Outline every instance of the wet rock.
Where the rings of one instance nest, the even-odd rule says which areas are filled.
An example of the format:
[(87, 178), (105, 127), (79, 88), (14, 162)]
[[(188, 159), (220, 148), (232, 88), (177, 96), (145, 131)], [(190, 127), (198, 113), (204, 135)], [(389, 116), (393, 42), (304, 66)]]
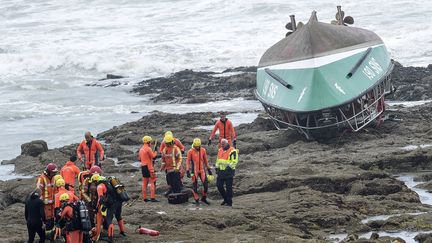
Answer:
[(125, 78), (124, 76), (111, 74), (107, 74), (106, 76), (107, 77), (99, 80), (100, 81), (101, 81), (109, 79), (120, 79)]
[(432, 243), (432, 233), (421, 233), (423, 234), (419, 234), (414, 238), (417, 242), (422, 243)]
[(5, 208), (12, 204), (17, 203), (24, 203), (29, 193), (33, 191), (36, 187), (36, 183), (35, 179), (16, 179), (12, 180), (6, 181), (0, 183), (0, 203), (3, 208)]
[(370, 237), (370, 240), (377, 240), (379, 238), (379, 234), (375, 232), (373, 232)]
[(349, 193), (355, 195), (365, 195), (363, 196), (372, 195), (386, 195), (396, 193), (402, 191), (403, 187), (403, 183), (390, 179), (376, 179), (372, 181), (357, 181), (352, 184)]
[(111, 158), (122, 156), (129, 155), (133, 154), (133, 152), (129, 150), (124, 148), (118, 143), (113, 143), (109, 145), (105, 151), (105, 155), (108, 157), (113, 157)]
[(42, 140), (36, 140), (28, 143), (25, 143), (21, 145), (21, 155), (25, 155), (32, 156), (34, 157), (39, 155), (44, 152), (48, 151), (48, 147), (46, 142)]
[(432, 84), (432, 74), (429, 68), (421, 67), (404, 67), (400, 64), (396, 62), (394, 69), (392, 73), (392, 84), (396, 87), (396, 91), (391, 96), (390, 94), (389, 99), (407, 101), (419, 100), (424, 99), (429, 99), (432, 95), (432, 89), (430, 88)]
[(344, 238), (342, 242), (354, 242), (359, 239), (358, 235), (356, 234), (352, 234), (348, 235), (345, 239)]
[(70, 153), (66, 154), (60, 151), (63, 149), (52, 149), (45, 152), (36, 157), (31, 156), (21, 155), (11, 161), (15, 166), (14, 172), (17, 173), (27, 175), (37, 174), (44, 170), (47, 164), (51, 163), (55, 163), (59, 169), (70, 159)]
[[(132, 91), (141, 95), (152, 94), (158, 94), (150, 99), (154, 102), (183, 103), (198, 103), (228, 99), (233, 97), (254, 98), (253, 90), (256, 82), (256, 67), (242, 68), (226, 70), (224, 73), (237, 72), (243, 72), (243, 73), (231, 75), (220, 75), (220, 73), (210, 72), (197, 72), (190, 70), (185, 70), (177, 72), (167, 77), (157, 78), (142, 81), (134, 87)], [(190, 96), (193, 92), (193, 97)]]

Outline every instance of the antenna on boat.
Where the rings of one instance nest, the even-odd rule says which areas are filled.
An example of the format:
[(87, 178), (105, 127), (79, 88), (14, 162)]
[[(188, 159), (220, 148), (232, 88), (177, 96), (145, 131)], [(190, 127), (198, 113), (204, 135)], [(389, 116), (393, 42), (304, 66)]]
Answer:
[(290, 15), (291, 25), (293, 31), (296, 31), (297, 27), (296, 26), (295, 15)]
[(338, 25), (343, 25), (344, 12), (341, 10), (341, 6), (339, 6), (341, 5), (337, 6), (337, 10), (336, 19), (338, 21)]
[(344, 17), (344, 11), (341, 10), (341, 6), (337, 6), (337, 12), (335, 18), (337, 19), (330, 22), (333, 24), (338, 25), (349, 25), (354, 24), (354, 18), (352, 16), (348, 16)]

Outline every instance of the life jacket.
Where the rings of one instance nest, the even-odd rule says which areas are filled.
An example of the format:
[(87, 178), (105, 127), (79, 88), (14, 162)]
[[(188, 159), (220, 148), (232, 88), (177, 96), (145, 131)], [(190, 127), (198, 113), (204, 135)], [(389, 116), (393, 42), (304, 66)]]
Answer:
[(170, 147), (165, 147), (162, 153), (162, 158), (165, 165), (164, 167), (168, 172), (173, 170), (176, 169), (180, 170), (182, 162), (182, 158), (181, 151), (176, 145), (174, 145)]
[(225, 150), (221, 147), (218, 152), (216, 164), (215, 167), (221, 171), (225, 171), (227, 167), (229, 167), (233, 170), (235, 170), (238, 162), (238, 152), (239, 150), (232, 147), (228, 148), (230, 149)]
[(83, 194), (84, 195), (88, 196), (88, 188), (89, 180), (91, 176), (89, 172), (90, 171), (81, 171), (78, 175), (78, 185), (81, 198), (81, 199), (85, 199), (84, 198)]
[(88, 211), (83, 201), (74, 201), (76, 202), (68, 203), (64, 203), (61, 208), (61, 211), (63, 211), (65, 207), (69, 206), (72, 208), (73, 214), (72, 218), (70, 219), (66, 219), (64, 223), (65, 230), (70, 232), (73, 231), (77, 230), (86, 231), (90, 231), (91, 229), (91, 223)]
[(44, 203), (45, 204), (54, 204), (55, 191), (55, 187), (54, 183), (53, 178), (50, 179), (44, 172), (38, 179), (37, 184), (37, 186), (40, 190), (41, 188), (41, 199)]

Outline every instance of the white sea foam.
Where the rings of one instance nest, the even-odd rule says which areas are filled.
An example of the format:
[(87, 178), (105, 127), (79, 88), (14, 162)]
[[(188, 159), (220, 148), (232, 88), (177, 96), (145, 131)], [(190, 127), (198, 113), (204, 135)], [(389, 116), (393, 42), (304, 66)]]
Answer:
[[(256, 65), (266, 49), (285, 36), (285, 26), (290, 14), (296, 14), (298, 22), (308, 20), (311, 10), (317, 10), (319, 19), (327, 23), (335, 16), (334, 2), (319, 0), (290, 2), (279, 0), (243, 0), (233, 1), (221, 0), (201, 1), (197, 0), (131, 1), (98, 0), (94, 1), (42, 1), (16, 0), (1, 2), (0, 7), (0, 31), (2, 35), (0, 48), (0, 138), (8, 143), (0, 144), (0, 160), (15, 157), (19, 152), (19, 144), (34, 139), (45, 139), (51, 147), (80, 141), (83, 131), (90, 130), (96, 133), (147, 114), (151, 109), (172, 112), (229, 110), (235, 112), (261, 109), (258, 103), (237, 100), (212, 104), (169, 106), (147, 106), (145, 98), (132, 96), (124, 91), (131, 85), (145, 78), (163, 76), (186, 68), (195, 70), (218, 71), (239, 66)], [(356, 26), (372, 30), (381, 36), (395, 59), (406, 65), (426, 65), (431, 63), (431, 44), (429, 36), (432, 26), (425, 23), (431, 22), (432, 2), (422, 0), (413, 2), (408, 0), (388, 1), (377, 4), (372, 0), (344, 2), (343, 7), (347, 14), (354, 16)], [(130, 77), (121, 81), (124, 85), (114, 88), (82, 87), (104, 77), (108, 72)], [(108, 85), (111, 81), (101, 81), (101, 85)], [(140, 114), (129, 114), (138, 110)]]
[(412, 150), (427, 148), (432, 146), (432, 144), (422, 144), (418, 145), (408, 145), (401, 148), (402, 150), (409, 151), (414, 151)]
[(405, 107), (409, 107), (407, 108), (423, 105), (432, 102), (432, 100), (421, 100), (417, 101), (386, 101), (386, 105), (390, 106), (388, 107), (400, 106)]

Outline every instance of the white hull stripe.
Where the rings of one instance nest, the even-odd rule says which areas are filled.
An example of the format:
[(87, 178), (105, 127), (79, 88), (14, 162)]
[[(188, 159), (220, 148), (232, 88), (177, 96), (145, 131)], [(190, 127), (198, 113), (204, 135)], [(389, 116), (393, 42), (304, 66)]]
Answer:
[[(363, 47), (365, 48), (361, 48), (345, 52), (338, 53), (325, 56), (298, 61), (275, 65), (259, 68), (259, 70), (264, 70), (262, 69), (268, 68), (273, 70), (284, 69), (299, 69), (316, 68), (335, 62), (346, 58), (359, 53), (366, 51), (369, 47)], [(370, 47), (374, 48), (385, 45), (383, 44), (379, 44), (378, 45), (370, 46)]]

